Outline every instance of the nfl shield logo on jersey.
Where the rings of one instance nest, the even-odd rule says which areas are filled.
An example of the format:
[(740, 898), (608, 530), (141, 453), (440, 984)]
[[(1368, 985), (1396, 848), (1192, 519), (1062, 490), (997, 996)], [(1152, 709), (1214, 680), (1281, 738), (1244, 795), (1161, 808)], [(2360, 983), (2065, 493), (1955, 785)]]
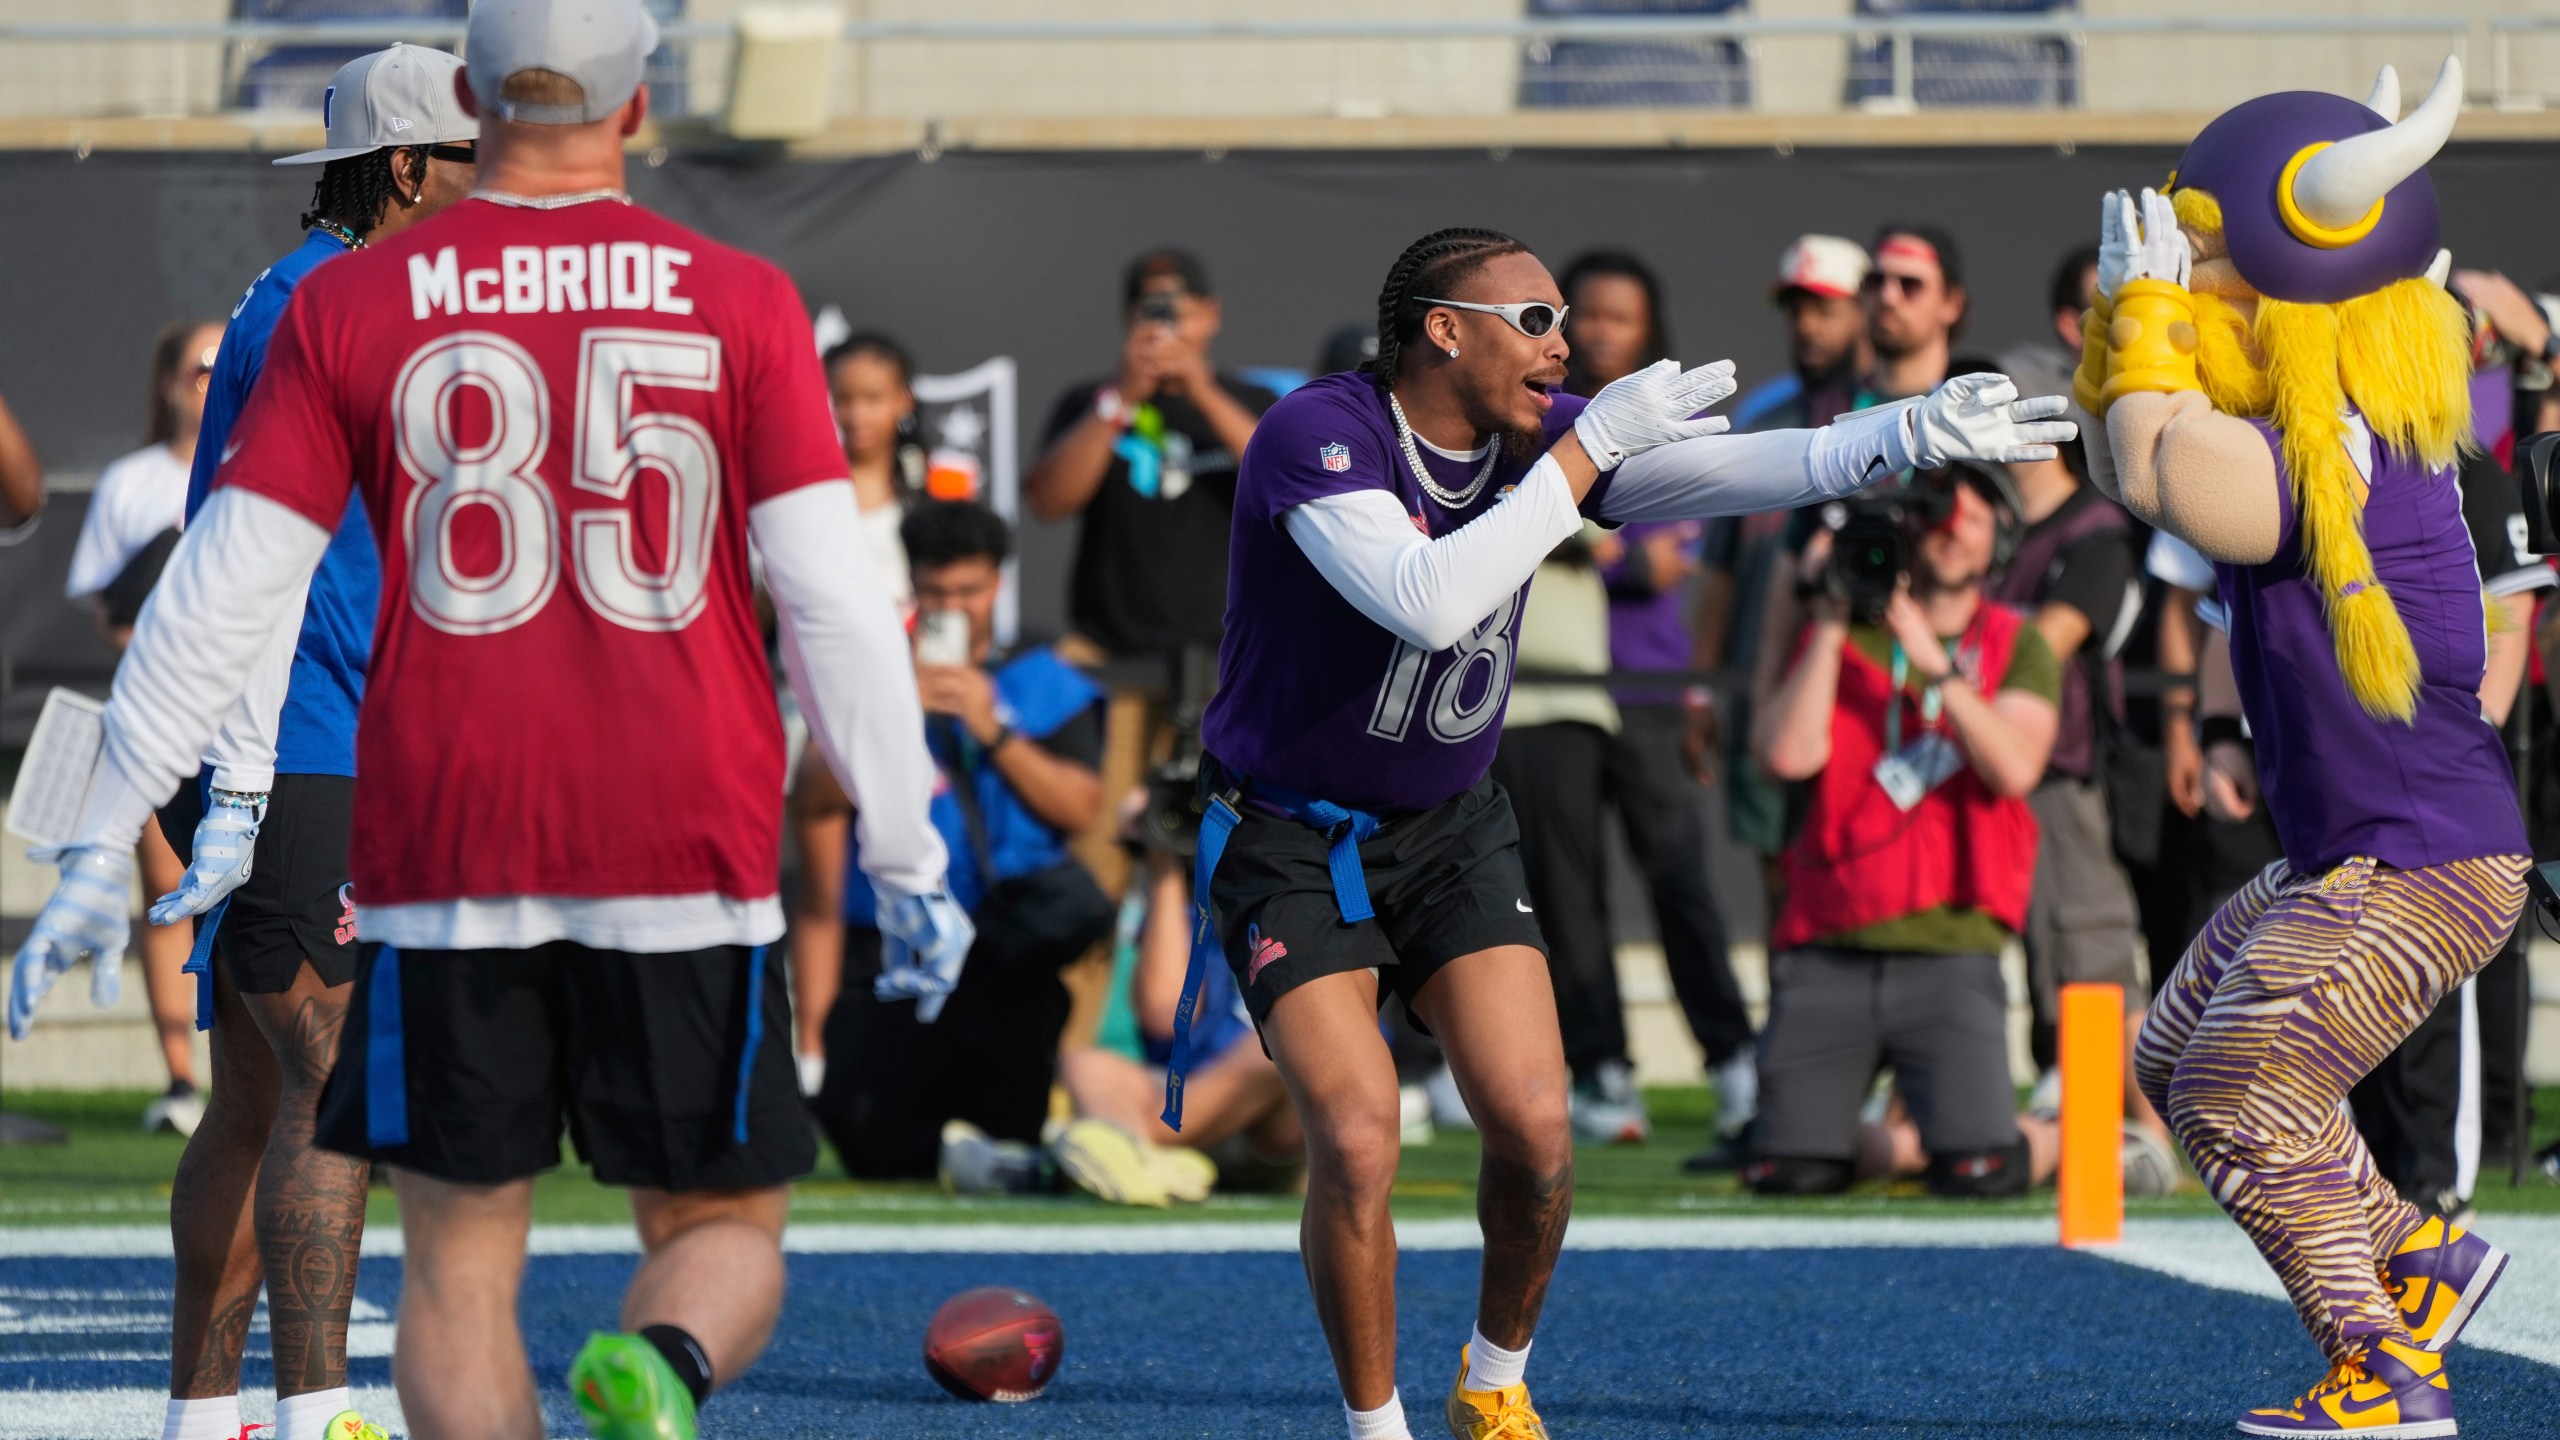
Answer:
[(1347, 446), (1337, 442), (1324, 444), (1320, 449), (1319, 456), (1324, 468), (1328, 471), (1337, 473), (1347, 471), (1350, 464), (1350, 458)]

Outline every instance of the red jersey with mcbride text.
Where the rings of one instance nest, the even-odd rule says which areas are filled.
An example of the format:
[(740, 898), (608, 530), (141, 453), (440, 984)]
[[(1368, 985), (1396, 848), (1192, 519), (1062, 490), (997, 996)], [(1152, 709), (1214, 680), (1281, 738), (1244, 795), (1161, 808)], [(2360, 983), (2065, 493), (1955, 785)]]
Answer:
[(784, 746), (751, 596), (746, 515), (761, 500), (846, 475), (808, 320), (794, 286), (777, 268), (610, 197), (544, 209), (474, 197), (435, 220), (313, 272), (291, 302), (217, 483), (274, 499), (324, 527), (337, 523), (352, 481), (373, 517), (384, 583), (359, 731), (352, 871), (357, 893), (377, 905), (523, 896), (606, 898), (709, 893), (749, 901), (776, 893)]

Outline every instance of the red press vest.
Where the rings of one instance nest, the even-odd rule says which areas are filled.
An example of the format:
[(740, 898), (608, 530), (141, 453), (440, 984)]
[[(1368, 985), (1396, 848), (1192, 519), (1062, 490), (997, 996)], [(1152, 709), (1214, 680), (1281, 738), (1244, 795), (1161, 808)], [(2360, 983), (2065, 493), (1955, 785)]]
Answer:
[[(1788, 891), (1770, 941), (1773, 949), (1791, 948), (1945, 905), (1987, 913), (2013, 932), (2024, 930), (2038, 843), (2037, 823), (2025, 800), (1995, 796), (1969, 765), (1930, 791), (1910, 812), (1898, 809), (1872, 772), (1884, 753), (1886, 706), (1900, 704), (1902, 740), (1907, 746), (1926, 729), (1918, 697), (1894, 694), (1891, 673), (1844, 640), (1828, 765), (1814, 781), (1802, 832), (1784, 856)], [(2005, 675), (2024, 621), (2016, 612), (1986, 599), (1959, 649), (1974, 658), (1970, 677), (1981, 694), (1994, 694)]]

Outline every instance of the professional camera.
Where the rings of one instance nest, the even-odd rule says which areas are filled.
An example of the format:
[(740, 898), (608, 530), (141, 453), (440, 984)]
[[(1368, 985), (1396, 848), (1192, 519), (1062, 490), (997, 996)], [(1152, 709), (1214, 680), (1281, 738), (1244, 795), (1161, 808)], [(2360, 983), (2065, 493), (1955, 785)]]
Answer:
[(2560, 510), (2555, 510), (2555, 502), (2560, 502), (2560, 493), (2555, 493), (2553, 473), (2555, 458), (2560, 458), (2560, 432), (2543, 432), (2525, 438), (2516, 447), (2523, 513), (2528, 531), (2526, 550), (2535, 555), (2560, 554)]
[(1188, 858), (1195, 854), (1202, 811), (1197, 796), (1197, 780), (1204, 751), (1200, 739), (1201, 721), (1216, 679), (1216, 653), (1204, 647), (1186, 647), (1177, 662), (1172, 717), (1175, 732), (1172, 754), (1146, 776), (1146, 805), (1139, 822), (1139, 840), (1145, 848)]
[(1885, 482), (1823, 506), (1819, 518), (1832, 537), (1832, 552), (1817, 584), (1808, 588), (1845, 602), (1857, 623), (1878, 624), (1909, 566), (1911, 553), (1922, 536), (1949, 523), (1955, 513), (1957, 486), (1974, 483), (1992, 503), (2000, 533), (1993, 559), (1995, 570), (2014, 551), (2023, 510), (2011, 481), (1998, 471), (1967, 465), (1952, 465)]

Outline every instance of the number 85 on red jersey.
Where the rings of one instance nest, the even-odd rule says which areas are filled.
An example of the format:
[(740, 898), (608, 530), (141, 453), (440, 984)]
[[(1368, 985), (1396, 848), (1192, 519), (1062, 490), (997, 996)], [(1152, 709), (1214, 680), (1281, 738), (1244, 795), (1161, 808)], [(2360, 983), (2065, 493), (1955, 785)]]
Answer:
[[(748, 585), (745, 512), (764, 499), (845, 474), (808, 320), (793, 286), (777, 269), (626, 204), (601, 199), (549, 211), (473, 199), (434, 221), (317, 270), (292, 300), (218, 479), (333, 526), (352, 484), (373, 517), (385, 584), (359, 737), (358, 856), (378, 847), (369, 811), (409, 831), (431, 812), (473, 831), (531, 830), (523, 865), (573, 888), (540, 890), (520, 874), (494, 893), (633, 893), (634, 883), (702, 890), (700, 866), (764, 868), (743, 895), (772, 891), (770, 808), (781, 787), (779, 733)], [(732, 834), (602, 842), (672, 763), (743, 815)], [(358, 891), (390, 902), (411, 886), (359, 863)], [(598, 891), (595, 861), (626, 872)]]

